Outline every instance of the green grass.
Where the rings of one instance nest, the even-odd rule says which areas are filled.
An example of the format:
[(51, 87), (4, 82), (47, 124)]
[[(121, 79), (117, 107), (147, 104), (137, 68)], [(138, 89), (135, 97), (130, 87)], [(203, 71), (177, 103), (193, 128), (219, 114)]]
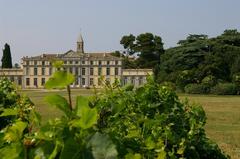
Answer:
[[(190, 95), (180, 94), (180, 99), (183, 100), (187, 97), (191, 103), (196, 103), (202, 105), (206, 113), (207, 117), (207, 123), (205, 127), (207, 134), (213, 141), (217, 142), (220, 147), (228, 154), (234, 159), (240, 158), (240, 96), (222, 96)], [(21, 94), (25, 94), (30, 97), (35, 104), (37, 109), (42, 116), (42, 121), (47, 121), (48, 119), (52, 119), (61, 115), (61, 112), (55, 108), (50, 106), (44, 101), (44, 97), (48, 95), (57, 93), (67, 97), (66, 91), (31, 91), (20, 91)], [(81, 90), (72, 90), (73, 100), (78, 95), (88, 96), (93, 94), (92, 90), (79, 89)]]
[(193, 103), (198, 103), (202, 105), (206, 113), (207, 117), (207, 123), (205, 127), (208, 137), (210, 137), (213, 141), (217, 142), (220, 147), (228, 154), (234, 159), (239, 159), (240, 157), (240, 96), (214, 96), (208, 95), (210, 96), (202, 95), (180, 95), (181, 100), (182, 99), (187, 98)]

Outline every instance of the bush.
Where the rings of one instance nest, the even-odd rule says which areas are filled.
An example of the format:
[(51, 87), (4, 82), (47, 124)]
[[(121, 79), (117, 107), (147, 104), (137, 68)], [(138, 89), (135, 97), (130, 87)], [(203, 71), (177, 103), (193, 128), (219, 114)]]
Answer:
[(236, 95), (237, 93), (237, 88), (235, 84), (231, 83), (220, 83), (218, 84), (214, 87), (211, 89), (211, 93), (218, 95)]
[(209, 93), (209, 89), (210, 90), (209, 86), (208, 86), (204, 84), (190, 84), (186, 85), (184, 89), (186, 93), (193, 94), (205, 94)]
[(163, 82), (159, 85), (162, 86), (164, 86), (170, 88), (172, 90), (176, 90), (176, 85), (172, 82)]
[(100, 132), (109, 134), (117, 149), (119, 158), (146, 158), (189, 158), (200, 159), (204, 158), (219, 159), (227, 158), (221, 151), (218, 146), (207, 138), (205, 132), (204, 127), (206, 120), (205, 112), (201, 106), (195, 105), (191, 105), (187, 102), (183, 103), (179, 100), (175, 92), (167, 87), (163, 87), (150, 80), (142, 87), (128, 91), (120, 89), (113, 90), (109, 92), (98, 95), (92, 103), (93, 106), (97, 107), (100, 112), (97, 126)]

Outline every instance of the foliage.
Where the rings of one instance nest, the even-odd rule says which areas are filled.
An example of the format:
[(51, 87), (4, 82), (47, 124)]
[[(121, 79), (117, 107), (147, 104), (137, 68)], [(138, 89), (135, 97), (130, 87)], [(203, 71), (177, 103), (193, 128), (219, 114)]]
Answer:
[(12, 68), (12, 59), (11, 55), (10, 46), (6, 43), (3, 50), (3, 55), (1, 60), (2, 62), (2, 68)]
[(186, 85), (184, 89), (186, 93), (193, 94), (206, 94), (210, 92), (210, 87), (208, 85), (204, 84), (190, 84)]
[[(138, 57), (136, 61), (130, 62), (128, 61), (124, 64), (131, 67), (130, 68), (135, 65), (135, 69), (136, 67), (143, 68), (153, 68), (157, 65), (160, 64), (160, 57), (164, 52), (163, 45), (161, 37), (154, 35), (151, 33), (144, 33), (142, 34), (141, 34), (136, 37), (133, 35), (132, 34), (123, 36), (120, 42), (126, 50), (125, 52), (125, 56), (127, 57), (130, 55), (137, 55)], [(135, 63), (136, 64), (131, 64), (131, 63)]]
[[(225, 30), (223, 34), (214, 38), (210, 38), (206, 35), (201, 35), (191, 34), (184, 40), (180, 40), (178, 43), (179, 45), (175, 47), (167, 49), (164, 54), (161, 55), (161, 59), (160, 68), (158, 76), (159, 82), (168, 81), (174, 82), (180, 89), (184, 88), (187, 84), (194, 83), (201, 83), (206, 84), (211, 87), (217, 84), (217, 81), (229, 82), (233, 82), (233, 75), (239, 73), (240, 63), (240, 39), (240, 33), (236, 30)], [(183, 71), (187, 71), (191, 74), (185, 78), (181, 79)]]
[(237, 88), (235, 84), (233, 83), (220, 83), (218, 84), (214, 87), (211, 89), (211, 91), (213, 94), (222, 95), (235, 95), (237, 92)]
[[(157, 158), (161, 159), (174, 158), (201, 158), (223, 159), (227, 158), (215, 143), (211, 142), (206, 136), (204, 129), (206, 118), (204, 110), (199, 106), (195, 105), (191, 105), (187, 102), (181, 103), (176, 94), (166, 86), (161, 86), (156, 83), (149, 76), (148, 83), (143, 86), (136, 89), (130, 85), (122, 89), (117, 81), (112, 85), (106, 85), (105, 91), (90, 97), (77, 96), (75, 108), (71, 106), (71, 100), (68, 101), (63, 97), (57, 94), (45, 97), (45, 99), (50, 105), (59, 109), (63, 112), (63, 116), (50, 121), (42, 126), (39, 122), (39, 117), (35, 111), (33, 105), (27, 100), (20, 100), (15, 110), (7, 108), (3, 110), (2, 116), (14, 116), (13, 121), (0, 132), (0, 154), (3, 159), (14, 159), (27, 158), (41, 159), (45, 158), (54, 159), (84, 158), (91, 159), (97, 159), (132, 158), (136, 159), (145, 158)], [(57, 78), (64, 78), (58, 74), (63, 73), (59, 64), (60, 69), (54, 73), (53, 78), (46, 84), (48, 88), (57, 88), (56, 83), (62, 88), (69, 88), (70, 80), (62, 81)], [(54, 79), (58, 82), (52, 82)]]
[(202, 107), (195, 105), (190, 105), (187, 103), (181, 103), (175, 93), (166, 87), (156, 84), (151, 78), (146, 85), (135, 90), (127, 88), (119, 89), (115, 90), (111, 89), (96, 98), (91, 105), (96, 106), (100, 112), (97, 126), (100, 132), (109, 134), (111, 138), (116, 145), (119, 154), (119, 158), (130, 158), (130, 156), (134, 158), (205, 158), (226, 158), (217, 145), (211, 142), (206, 136), (204, 130), (204, 126), (206, 121), (206, 117)]

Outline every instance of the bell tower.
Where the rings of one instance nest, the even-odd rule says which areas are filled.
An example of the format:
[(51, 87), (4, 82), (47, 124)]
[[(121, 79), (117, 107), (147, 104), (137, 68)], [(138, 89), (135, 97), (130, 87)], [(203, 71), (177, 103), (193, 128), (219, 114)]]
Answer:
[(77, 53), (84, 53), (84, 42), (81, 34), (80, 34), (77, 40), (77, 51), (76, 49)]

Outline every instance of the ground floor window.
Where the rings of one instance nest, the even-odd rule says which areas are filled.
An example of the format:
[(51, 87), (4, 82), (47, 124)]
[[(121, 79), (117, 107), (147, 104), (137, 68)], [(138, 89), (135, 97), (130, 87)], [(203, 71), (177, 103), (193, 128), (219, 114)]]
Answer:
[(28, 78), (26, 78), (26, 85), (29, 86), (30, 84), (30, 79)]
[(83, 86), (87, 83), (85, 83), (85, 78), (82, 78), (82, 84)]
[(34, 86), (38, 86), (38, 82), (37, 78), (34, 78)]
[(90, 78), (90, 84), (91, 86), (94, 85), (94, 81), (93, 78)]
[(45, 78), (42, 78), (41, 83), (42, 86), (45, 85)]
[(18, 77), (18, 85), (22, 85), (22, 78), (20, 77)]

